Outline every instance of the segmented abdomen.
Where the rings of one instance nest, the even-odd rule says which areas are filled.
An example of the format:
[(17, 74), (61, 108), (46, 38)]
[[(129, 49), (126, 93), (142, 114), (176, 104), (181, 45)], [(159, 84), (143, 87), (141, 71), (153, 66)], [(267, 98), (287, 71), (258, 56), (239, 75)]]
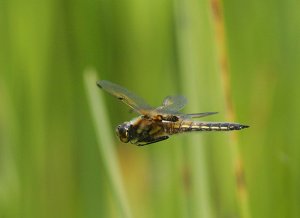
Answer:
[(168, 133), (170, 134), (174, 134), (183, 132), (198, 131), (224, 131), (241, 130), (241, 129), (249, 127), (249, 126), (244, 125), (236, 123), (218, 122), (208, 122), (190, 121), (183, 121), (179, 122), (173, 123), (169, 126)]

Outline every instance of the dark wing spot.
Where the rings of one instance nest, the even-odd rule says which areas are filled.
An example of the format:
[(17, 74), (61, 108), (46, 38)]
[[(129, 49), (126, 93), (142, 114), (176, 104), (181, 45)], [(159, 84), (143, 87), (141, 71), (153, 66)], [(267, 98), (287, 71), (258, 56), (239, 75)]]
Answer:
[(180, 119), (176, 116), (172, 115), (168, 115), (164, 117), (161, 118), (166, 121), (176, 122)]
[(180, 119), (176, 116), (172, 116), (171, 119), (172, 122), (176, 122)]

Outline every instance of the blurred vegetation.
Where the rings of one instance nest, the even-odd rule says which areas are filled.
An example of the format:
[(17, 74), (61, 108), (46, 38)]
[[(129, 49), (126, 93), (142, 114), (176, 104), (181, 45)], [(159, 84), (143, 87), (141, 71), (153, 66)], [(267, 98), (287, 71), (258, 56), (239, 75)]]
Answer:
[[(225, 217), (300, 217), (300, 135), (298, 131), (298, 120), (300, 108), (300, 73), (300, 3), (294, 0), (280, 1), (237, 1), (199, 0), (109, 1), (105, 0), (67, 1), (49, 0), (39, 1), (1, 0), (0, 8), (0, 218), (77, 217)], [(120, 143), (114, 133), (114, 126), (135, 116), (127, 107), (96, 87), (96, 78), (83, 73), (90, 68), (97, 70), (98, 78), (112, 81), (126, 87), (144, 98), (152, 105), (159, 105), (164, 97), (171, 94), (183, 94), (190, 100), (184, 112), (220, 111), (220, 113), (204, 120), (219, 121), (232, 121), (248, 124), (251, 128), (235, 133), (204, 133), (175, 136), (166, 141), (143, 147)]]

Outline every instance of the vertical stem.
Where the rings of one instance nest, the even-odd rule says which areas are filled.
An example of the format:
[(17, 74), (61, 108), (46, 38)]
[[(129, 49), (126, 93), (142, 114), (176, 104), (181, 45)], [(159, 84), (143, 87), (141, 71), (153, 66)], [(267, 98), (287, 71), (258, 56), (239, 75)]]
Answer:
[(84, 73), (84, 77), (85, 81), (85, 85), (92, 114), (95, 124), (96, 134), (98, 142), (100, 154), (105, 166), (110, 180), (110, 184), (114, 194), (115, 205), (121, 217), (128, 218), (132, 217), (129, 208), (127, 199), (125, 195), (125, 191), (123, 187), (121, 174), (117, 160), (116, 153), (113, 146), (113, 138), (110, 132), (111, 130), (107, 116), (108, 115), (102, 95), (96, 85), (97, 77), (95, 71), (90, 70)]
[[(232, 121), (235, 120), (235, 114), (233, 106), (233, 102), (231, 92), (231, 88), (230, 71), (228, 65), (228, 54), (226, 46), (226, 41), (224, 21), (223, 10), (220, 0), (211, 0), (211, 5), (215, 30), (215, 37), (218, 56), (218, 60), (220, 67), (220, 71), (223, 84), (223, 92), (225, 96), (226, 115), (228, 120)], [(230, 146), (233, 165), (234, 170), (236, 178), (236, 189), (238, 198), (238, 202), (242, 218), (247, 218), (251, 217), (248, 204), (248, 196), (247, 189), (245, 181), (244, 172), (243, 161), (239, 150), (237, 133), (233, 132), (230, 136)]]
[[(175, 11), (178, 46), (178, 52), (181, 77), (181, 85), (184, 93), (189, 97), (190, 101), (188, 107), (193, 108), (200, 108), (201, 102), (200, 104), (201, 93), (199, 93), (199, 79), (203, 66), (201, 60), (202, 52), (207, 49), (207, 46), (202, 44), (202, 39), (205, 20), (206, 12), (208, 7), (205, 7), (205, 2), (201, 1), (185, 0), (175, 0)], [(187, 156), (188, 167), (187, 178), (188, 176), (187, 190), (188, 213), (190, 217), (201, 217), (210, 218), (214, 217), (214, 213), (211, 196), (211, 189), (209, 179), (209, 168), (207, 164), (206, 155), (205, 143), (201, 135), (197, 134), (193, 135), (189, 135), (185, 148)]]

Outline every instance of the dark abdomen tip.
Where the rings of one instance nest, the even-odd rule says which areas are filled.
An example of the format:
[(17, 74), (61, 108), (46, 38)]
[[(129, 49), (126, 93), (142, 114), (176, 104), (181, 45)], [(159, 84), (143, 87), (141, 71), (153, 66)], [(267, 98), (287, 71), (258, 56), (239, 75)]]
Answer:
[(239, 130), (250, 127), (248, 125), (236, 124), (229, 124), (228, 126), (228, 130)]

